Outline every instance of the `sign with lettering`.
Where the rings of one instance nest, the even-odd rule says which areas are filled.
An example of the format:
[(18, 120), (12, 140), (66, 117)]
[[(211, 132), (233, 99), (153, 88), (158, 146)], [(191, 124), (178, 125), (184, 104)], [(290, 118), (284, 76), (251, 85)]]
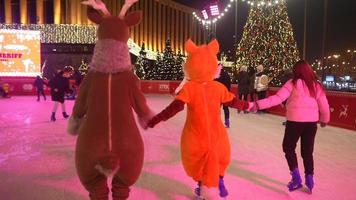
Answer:
[(35, 76), (40, 74), (41, 70), (40, 53), (41, 53), (40, 42), (40, 31), (20, 30), (4, 30), (0, 29), (0, 76)]

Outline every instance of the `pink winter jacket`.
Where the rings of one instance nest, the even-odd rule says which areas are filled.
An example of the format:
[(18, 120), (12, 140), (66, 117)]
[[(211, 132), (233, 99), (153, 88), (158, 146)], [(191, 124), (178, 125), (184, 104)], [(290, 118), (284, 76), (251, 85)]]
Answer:
[(291, 79), (274, 95), (262, 100), (257, 101), (258, 109), (264, 109), (275, 106), (282, 103), (283, 101), (287, 100), (286, 108), (287, 112), (286, 116), (287, 120), (291, 121), (300, 122), (321, 122), (328, 123), (330, 119), (330, 114), (329, 105), (325, 93), (320, 85), (316, 83), (316, 98), (310, 96), (308, 88), (303, 80), (298, 79), (295, 85), (293, 83)]

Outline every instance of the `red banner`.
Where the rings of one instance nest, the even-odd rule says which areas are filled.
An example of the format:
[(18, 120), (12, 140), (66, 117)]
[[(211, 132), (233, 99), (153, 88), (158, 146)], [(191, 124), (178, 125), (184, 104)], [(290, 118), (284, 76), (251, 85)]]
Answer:
[[(349, 129), (356, 130), (356, 94), (352, 93), (335, 92), (331, 91), (327, 91), (327, 98), (329, 102), (330, 106), (331, 118), (330, 124), (336, 126)], [(9, 91), (10, 95), (36, 95), (36, 90), (33, 85), (35, 78), (31, 77), (0, 77), (2, 84), (9, 84)], [(175, 90), (179, 86), (180, 81), (141, 81), (141, 89), (144, 93), (165, 94), (173, 94)], [(285, 108), (280, 105), (269, 109), (270, 113), (285, 116)], [(270, 88), (269, 95), (274, 95), (279, 88)], [(232, 85), (232, 91), (235, 95), (237, 90), (236, 85)], [(49, 94), (49, 88), (45, 87), (46, 94)]]

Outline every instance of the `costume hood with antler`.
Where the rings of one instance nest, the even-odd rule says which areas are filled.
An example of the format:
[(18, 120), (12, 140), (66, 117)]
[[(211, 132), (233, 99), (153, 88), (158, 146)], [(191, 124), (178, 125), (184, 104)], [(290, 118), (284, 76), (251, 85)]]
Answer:
[(81, 84), (79, 94), (75, 104), (68, 128), (69, 133), (78, 135), (75, 158), (78, 175), (81, 182), (88, 191), (91, 199), (100, 200), (108, 200), (107, 176), (113, 175), (112, 190), (113, 200), (126, 199), (129, 195), (129, 187), (136, 182), (142, 169), (144, 152), (143, 142), (134, 118), (133, 109), (143, 125), (151, 118), (151, 112), (140, 89), (138, 78), (133, 74), (127, 42), (129, 38), (129, 28), (139, 23), (141, 19), (141, 12), (133, 12), (126, 15), (126, 11), (136, 0), (127, 0), (121, 11), (120, 16), (111, 16), (104, 3), (98, 0), (90, 0), (82, 3), (88, 5), (88, 18), (98, 24), (98, 39), (90, 65), (91, 69)]
[(184, 168), (187, 174), (195, 180), (201, 182), (203, 186), (212, 187), (218, 187), (219, 176), (224, 176), (227, 167), (230, 161), (230, 145), (226, 130), (221, 120), (220, 109), (221, 111), (221, 104), (230, 102), (229, 106), (244, 109), (248, 109), (248, 103), (236, 100), (234, 95), (228, 91), (224, 85), (214, 80), (215, 75), (218, 70), (217, 54), (219, 50), (219, 45), (217, 40), (213, 40), (207, 45), (197, 46), (189, 39), (185, 44), (185, 48), (188, 54), (187, 60), (184, 66), (185, 71), (190, 80), (184, 84), (183, 88), (180, 90), (175, 99), (168, 107), (158, 114), (148, 123), (148, 127), (153, 127), (161, 121), (165, 121), (172, 117), (178, 112), (184, 109), (184, 105), (187, 104), (187, 116), (181, 139), (181, 156)]

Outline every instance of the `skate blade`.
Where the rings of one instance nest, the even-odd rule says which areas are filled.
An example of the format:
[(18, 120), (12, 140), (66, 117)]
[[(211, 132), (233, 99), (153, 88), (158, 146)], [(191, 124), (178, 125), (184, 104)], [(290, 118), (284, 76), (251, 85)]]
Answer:
[(302, 184), (299, 185), (293, 188), (290, 188), (287, 186), (290, 192), (297, 190), (301, 188), (302, 188)]
[(312, 189), (307, 188), (307, 192), (310, 196), (312, 193)]
[(206, 200), (201, 196), (195, 196), (194, 200)]

